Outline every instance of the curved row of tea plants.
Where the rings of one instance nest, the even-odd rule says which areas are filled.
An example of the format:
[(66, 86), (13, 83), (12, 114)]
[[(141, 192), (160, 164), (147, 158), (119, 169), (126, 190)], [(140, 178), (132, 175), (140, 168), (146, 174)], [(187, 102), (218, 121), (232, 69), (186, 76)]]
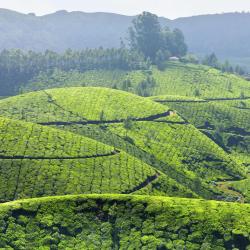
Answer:
[(250, 108), (249, 110), (250, 100), (247, 99), (237, 100), (209, 101), (176, 96), (157, 96), (150, 98), (173, 109), (178, 111), (179, 114), (196, 127), (200, 129), (217, 143), (225, 149), (232, 152), (236, 152), (243, 156), (242, 159), (245, 164), (249, 165), (250, 163), (245, 156), (249, 155), (250, 149)]

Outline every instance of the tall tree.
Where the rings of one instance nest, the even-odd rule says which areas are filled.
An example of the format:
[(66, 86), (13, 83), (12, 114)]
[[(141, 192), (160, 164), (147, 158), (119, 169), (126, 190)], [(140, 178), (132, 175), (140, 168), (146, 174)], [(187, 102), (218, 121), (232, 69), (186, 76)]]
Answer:
[(168, 27), (162, 28), (160, 24), (157, 16), (148, 12), (144, 12), (133, 20), (133, 26), (129, 28), (130, 47), (134, 50), (138, 51), (144, 55), (144, 57), (149, 58), (155, 64), (162, 66), (162, 59), (167, 60), (169, 56), (174, 56), (181, 57), (187, 54), (187, 49), (187, 44), (186, 46), (183, 33), (178, 29), (171, 31)]
[(153, 61), (155, 58), (157, 51), (160, 50), (161, 44), (161, 27), (157, 16), (148, 12), (143, 12), (143, 13), (133, 20), (133, 28), (132, 26), (129, 30), (130, 42), (131, 47), (136, 50), (140, 51), (146, 58), (150, 58)]

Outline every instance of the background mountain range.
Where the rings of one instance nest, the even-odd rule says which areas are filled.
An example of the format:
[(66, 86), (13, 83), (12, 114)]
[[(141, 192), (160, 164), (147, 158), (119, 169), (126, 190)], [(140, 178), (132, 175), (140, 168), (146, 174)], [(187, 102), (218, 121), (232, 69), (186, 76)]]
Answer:
[[(42, 16), (37, 16), (33, 14), (23, 14), (13, 11), (4, 9), (0, 9), (0, 49), (21, 48), (20, 49), (42, 51), (48, 49), (56, 51), (62, 51), (68, 48), (76, 49), (89, 48), (93, 48), (101, 46), (106, 47), (119, 47), (121, 38), (127, 37), (127, 30), (131, 23), (133, 16), (127, 16), (109, 13), (95, 13), (73, 12), (62, 11)], [(229, 59), (233, 62), (243, 65), (250, 65), (250, 49), (249, 45), (250, 35), (250, 30), (247, 28), (250, 24), (250, 13), (230, 13), (226, 14), (208, 15), (181, 18), (170, 20), (166, 18), (160, 18), (162, 25), (166, 25), (172, 28), (180, 28), (184, 34), (190, 51), (199, 55), (203, 55), (214, 52), (217, 54), (220, 59)]]

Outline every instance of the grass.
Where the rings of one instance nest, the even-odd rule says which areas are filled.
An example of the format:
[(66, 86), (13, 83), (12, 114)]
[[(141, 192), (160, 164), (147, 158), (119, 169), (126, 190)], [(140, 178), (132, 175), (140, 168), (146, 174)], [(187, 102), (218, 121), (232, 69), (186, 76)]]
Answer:
[(108, 195), (87, 195), (52, 197), (17, 201), (0, 205), (0, 242), (0, 248), (26, 249), (131, 249), (223, 249), (247, 249), (250, 238), (250, 205), (199, 200), (128, 195)]

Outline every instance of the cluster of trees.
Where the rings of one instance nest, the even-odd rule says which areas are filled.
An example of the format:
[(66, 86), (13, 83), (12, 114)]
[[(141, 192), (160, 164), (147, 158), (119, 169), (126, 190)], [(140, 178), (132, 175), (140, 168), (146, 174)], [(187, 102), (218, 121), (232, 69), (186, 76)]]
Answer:
[(215, 53), (211, 53), (213, 54), (208, 55), (202, 60), (202, 64), (207, 65), (220, 70), (224, 72), (235, 73), (239, 75), (244, 75), (245, 73), (245, 71), (238, 65), (235, 67), (230, 64), (229, 61), (226, 60), (224, 63), (220, 63)]
[(50, 51), (46, 51), (43, 53), (34, 52), (32, 51), (26, 52), (19, 50), (5, 50), (0, 53), (0, 81), (1, 95), (9, 95), (18, 90), (21, 83), (24, 83), (36, 76), (41, 72), (49, 72), (55, 69), (59, 69), (67, 72), (72, 70), (76, 70), (80, 72), (83, 72), (87, 70), (102, 69), (117, 69), (126, 70), (145, 69), (149, 67), (148, 62), (145, 61), (143, 56), (139, 52), (122, 47), (118, 49), (105, 49), (101, 48), (97, 49), (89, 49), (78, 51), (68, 50), (61, 54)]
[(145, 58), (150, 58), (151, 62), (156, 64), (161, 67), (163, 62), (165, 62), (168, 58), (172, 56), (181, 57), (187, 54), (187, 46), (185, 43), (184, 34), (178, 29), (174, 29), (172, 32), (168, 27), (162, 28), (157, 16), (148, 12), (144, 12), (133, 20), (133, 26), (129, 30), (129, 42), (131, 49), (141, 52)]

